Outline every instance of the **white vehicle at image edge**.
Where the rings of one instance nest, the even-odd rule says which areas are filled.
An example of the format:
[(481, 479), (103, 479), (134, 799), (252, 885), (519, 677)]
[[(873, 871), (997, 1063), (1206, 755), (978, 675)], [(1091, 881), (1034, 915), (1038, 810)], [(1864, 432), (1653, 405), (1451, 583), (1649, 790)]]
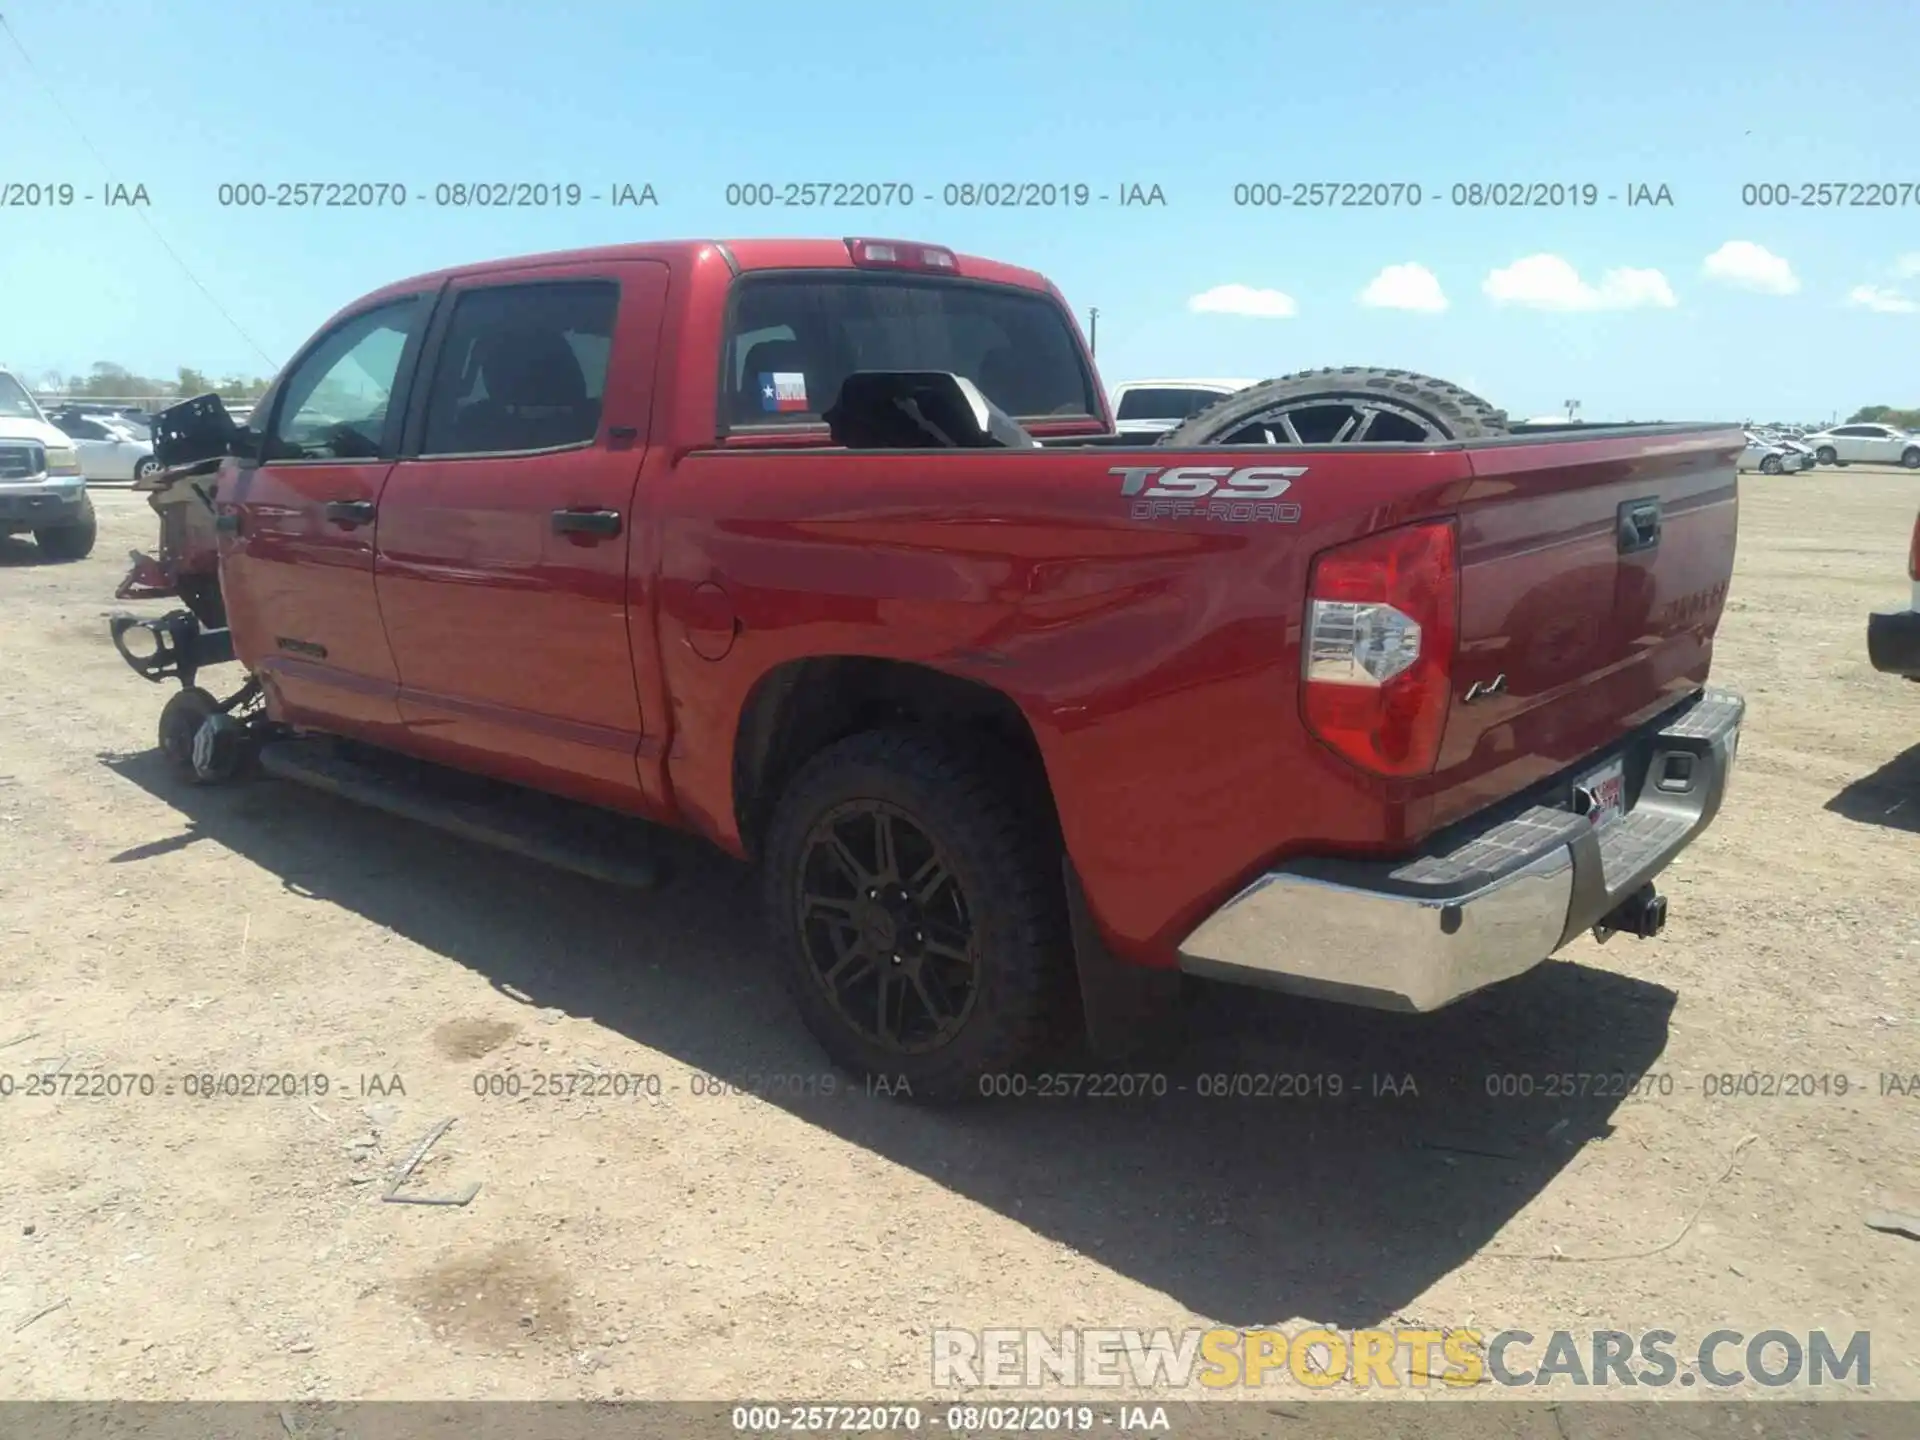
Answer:
[(143, 479), (159, 468), (153, 456), (151, 444), (109, 415), (64, 415), (52, 423), (71, 440), (78, 453), (84, 477), (89, 482), (130, 482)]
[(1746, 434), (1747, 445), (1737, 460), (1738, 469), (1742, 471), (1757, 470), (1766, 474), (1794, 473), (1809, 467), (1811, 460), (1805, 452), (1749, 430)]
[(25, 532), (32, 535), (44, 557), (57, 560), (81, 559), (90, 553), (96, 540), (96, 520), (76, 448), (64, 433), (50, 423), (30, 393), (12, 374), (0, 369), (0, 539)]
[(1837, 426), (1805, 436), (1803, 442), (1813, 448), (1820, 464), (1874, 463), (1904, 466), (1909, 469), (1920, 469), (1920, 436), (1891, 425), (1876, 423), (1856, 423)]
[(1110, 395), (1118, 434), (1150, 435), (1169, 432), (1185, 420), (1220, 400), (1258, 382), (1250, 379), (1184, 378), (1129, 381), (1116, 386)]

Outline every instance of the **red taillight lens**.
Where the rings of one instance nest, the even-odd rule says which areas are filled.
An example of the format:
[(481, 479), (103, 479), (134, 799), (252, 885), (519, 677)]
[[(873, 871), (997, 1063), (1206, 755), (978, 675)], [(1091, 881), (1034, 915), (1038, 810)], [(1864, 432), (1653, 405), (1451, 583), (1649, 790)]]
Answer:
[(1303, 635), (1303, 716), (1310, 731), (1349, 761), (1385, 776), (1411, 776), (1430, 772), (1435, 765), (1450, 704), (1452, 667), (1457, 634), (1458, 586), (1456, 531), (1451, 520), (1411, 525), (1382, 532), (1320, 554), (1313, 563)]
[(1920, 584), (1920, 515), (1917, 515), (1910, 542), (1908, 565), (1910, 580)]

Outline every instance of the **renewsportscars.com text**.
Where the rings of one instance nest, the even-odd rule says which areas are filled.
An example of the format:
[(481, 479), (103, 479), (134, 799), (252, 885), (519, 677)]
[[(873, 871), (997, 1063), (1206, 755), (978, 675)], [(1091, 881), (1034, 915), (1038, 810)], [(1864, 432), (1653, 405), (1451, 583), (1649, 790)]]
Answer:
[(1310, 1326), (1293, 1331), (1086, 1329), (1050, 1332), (1030, 1329), (936, 1329), (932, 1336), (932, 1380), (941, 1389), (1132, 1386), (1143, 1389), (1252, 1389), (1272, 1385), (1382, 1389), (1492, 1385), (1507, 1387), (1763, 1388), (1844, 1386), (1864, 1390), (1871, 1384), (1870, 1333), (1714, 1330), (1691, 1342), (1668, 1330), (1586, 1332), (1409, 1328), (1338, 1331)]

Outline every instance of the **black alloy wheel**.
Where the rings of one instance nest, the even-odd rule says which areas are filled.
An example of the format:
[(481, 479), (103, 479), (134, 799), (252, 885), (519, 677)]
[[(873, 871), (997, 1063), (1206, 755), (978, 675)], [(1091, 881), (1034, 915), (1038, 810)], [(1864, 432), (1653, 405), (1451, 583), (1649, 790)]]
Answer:
[(980, 964), (970, 906), (946, 850), (902, 809), (878, 799), (848, 800), (823, 815), (805, 836), (796, 920), (809, 973), (839, 1017), (869, 1043), (895, 1055), (912, 1055), (940, 1048), (964, 1028), (979, 992)]

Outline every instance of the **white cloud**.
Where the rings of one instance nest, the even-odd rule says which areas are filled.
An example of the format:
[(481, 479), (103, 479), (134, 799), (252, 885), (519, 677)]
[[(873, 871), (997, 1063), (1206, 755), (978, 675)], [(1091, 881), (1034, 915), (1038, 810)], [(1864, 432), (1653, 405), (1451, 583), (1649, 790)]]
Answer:
[(1920, 252), (1912, 252), (1899, 257), (1892, 268), (1894, 275), (1900, 278), (1911, 278), (1920, 277)]
[(1678, 303), (1663, 273), (1654, 269), (1618, 268), (1606, 271), (1597, 287), (1588, 284), (1568, 261), (1557, 255), (1543, 253), (1523, 258), (1510, 266), (1490, 272), (1483, 283), (1483, 292), (1497, 304), (1558, 311), (1590, 311), (1649, 307), (1670, 308)]
[(1860, 285), (1850, 291), (1846, 301), (1849, 305), (1882, 313), (1910, 313), (1920, 310), (1920, 302), (1910, 299), (1897, 289), (1871, 285)]
[(1448, 301), (1435, 274), (1418, 262), (1388, 265), (1375, 276), (1360, 294), (1359, 303), (1368, 307), (1436, 313), (1448, 309)]
[(1704, 270), (1708, 277), (1742, 288), (1775, 295), (1794, 294), (1800, 289), (1800, 282), (1786, 259), (1753, 242), (1734, 240), (1727, 242), (1705, 259)]
[(1234, 283), (1220, 285), (1192, 297), (1187, 306), (1193, 312), (1237, 315), (1263, 318), (1289, 318), (1298, 314), (1298, 305), (1292, 297), (1278, 290), (1257, 288), (1241, 284)]

